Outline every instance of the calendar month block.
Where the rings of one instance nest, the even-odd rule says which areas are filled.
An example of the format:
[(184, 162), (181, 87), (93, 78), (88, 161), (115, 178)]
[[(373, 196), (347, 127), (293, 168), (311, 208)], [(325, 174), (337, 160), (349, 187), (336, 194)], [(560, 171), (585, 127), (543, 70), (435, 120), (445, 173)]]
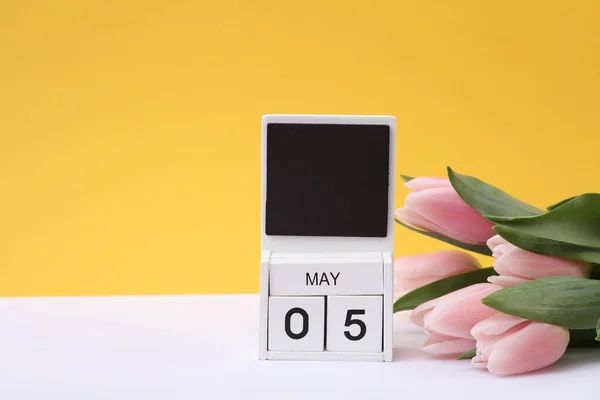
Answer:
[(271, 264), (270, 271), (270, 294), (275, 296), (280, 295), (342, 295), (365, 294), (383, 294), (383, 264), (381, 255), (371, 255), (369, 256), (324, 257), (284, 258), (274, 259)]

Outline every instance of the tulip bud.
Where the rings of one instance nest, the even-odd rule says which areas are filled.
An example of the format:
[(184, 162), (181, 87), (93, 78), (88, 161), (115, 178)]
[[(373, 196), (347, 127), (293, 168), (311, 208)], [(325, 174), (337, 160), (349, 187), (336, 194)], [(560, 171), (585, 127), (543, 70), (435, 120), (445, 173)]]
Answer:
[(472, 360), (473, 365), (480, 368), (486, 368), (491, 372), (497, 374), (517, 374), (537, 370), (552, 364), (562, 357), (565, 352), (570, 340), (569, 330), (565, 328), (543, 323), (528, 320), (504, 314), (497, 314), (481, 321), (472, 328), (471, 334), (477, 340), (476, 349), (476, 355)]
[(448, 179), (420, 177), (405, 183), (405, 187), (413, 190), (405, 198), (405, 207), (396, 210), (396, 216), (401, 220), (406, 223), (425, 230), (443, 235), (462, 242), (476, 245), (485, 243), (490, 237), (494, 236), (493, 223), (484, 218), (460, 198)]
[(489, 282), (505, 287), (511, 286), (531, 280), (554, 276), (573, 276), (583, 278), (589, 278), (591, 270), (591, 264), (584, 262), (571, 260), (555, 257), (537, 254), (519, 248), (507, 242), (499, 236), (494, 236), (488, 242), (488, 246), (492, 251), (495, 258), (494, 268), (499, 275), (487, 278)]
[(427, 302), (416, 308), (411, 314), (411, 321), (424, 329), (428, 339), (421, 349), (436, 354), (459, 354), (473, 348), (473, 338), (470, 330), (480, 321), (497, 313), (498, 312), (482, 304), (481, 300), (502, 287), (486, 283), (481, 283), (464, 288)]
[(394, 289), (395, 293), (407, 292), (441, 279), (451, 276), (480, 269), (481, 265), (474, 256), (465, 252), (451, 249), (416, 255), (410, 255), (396, 259), (394, 263)]

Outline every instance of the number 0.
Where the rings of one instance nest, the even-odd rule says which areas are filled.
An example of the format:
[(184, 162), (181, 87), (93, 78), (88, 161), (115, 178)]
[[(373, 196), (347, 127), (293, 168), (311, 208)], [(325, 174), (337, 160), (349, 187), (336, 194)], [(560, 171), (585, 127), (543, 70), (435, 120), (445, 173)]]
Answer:
[[(307, 312), (301, 308), (298, 307), (290, 309), (286, 314), (285, 317), (285, 331), (288, 336), (292, 339), (297, 339), (295, 340), (301, 339), (307, 335), (309, 328), (309, 317)], [(295, 314), (299, 314), (302, 316), (303, 324), (302, 330), (298, 333), (292, 332), (291, 327), (291, 317)]]
[(357, 341), (362, 339), (366, 334), (366, 328), (365, 322), (359, 319), (352, 319), (353, 315), (365, 315), (365, 310), (352, 309), (347, 311), (345, 323), (346, 328), (352, 325), (358, 325), (360, 329), (359, 333), (355, 336), (351, 334), (349, 330), (345, 331), (344, 334), (346, 338), (352, 341)]

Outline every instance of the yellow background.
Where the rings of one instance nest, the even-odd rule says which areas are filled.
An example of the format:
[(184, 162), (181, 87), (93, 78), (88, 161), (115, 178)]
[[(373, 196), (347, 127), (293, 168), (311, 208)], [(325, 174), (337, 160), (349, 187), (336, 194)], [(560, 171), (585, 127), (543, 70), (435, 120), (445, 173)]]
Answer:
[[(448, 164), (460, 172), (475, 175), (539, 206), (585, 191), (600, 191), (598, 160), (600, 140), (600, 2), (594, 1), (285, 1), (163, 1), (133, 0), (105, 1), (22, 1), (0, 2), (0, 295), (64, 295), (257, 292), (260, 242), (260, 118), (263, 113), (350, 113), (396, 115), (398, 126), (398, 172), (411, 175), (443, 175)], [(441, 249), (441, 244), (397, 228), (397, 255)], [(401, 206), (406, 189), (399, 187), (396, 207)]]

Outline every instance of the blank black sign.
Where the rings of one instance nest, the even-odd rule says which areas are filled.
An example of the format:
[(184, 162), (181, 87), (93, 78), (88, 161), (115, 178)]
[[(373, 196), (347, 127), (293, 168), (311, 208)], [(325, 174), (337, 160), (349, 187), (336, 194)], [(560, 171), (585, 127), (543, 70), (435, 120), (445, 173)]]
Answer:
[(389, 151), (390, 131), (388, 125), (295, 124), (279, 123), (269, 123), (267, 127), (266, 192), (266, 206), (265, 223), (267, 235), (302, 236), (379, 237), (387, 237), (389, 170)]

